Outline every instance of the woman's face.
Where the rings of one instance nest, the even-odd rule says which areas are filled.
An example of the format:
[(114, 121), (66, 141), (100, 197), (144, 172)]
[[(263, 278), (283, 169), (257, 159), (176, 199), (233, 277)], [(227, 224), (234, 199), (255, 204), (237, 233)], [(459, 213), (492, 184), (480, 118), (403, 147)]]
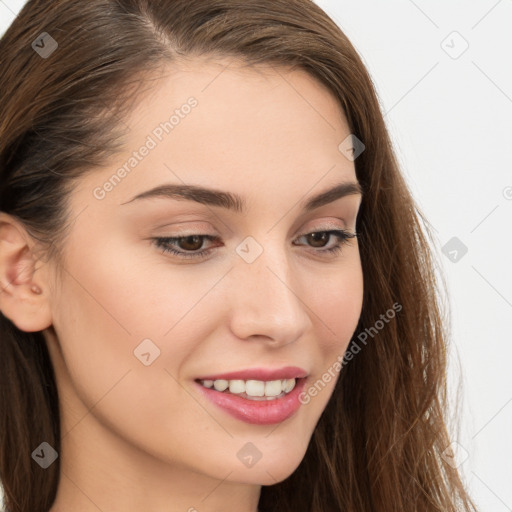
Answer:
[[(351, 133), (335, 99), (306, 72), (250, 68), (196, 60), (158, 80), (126, 122), (129, 130), (125, 152), (110, 165), (81, 177), (70, 198), (72, 227), (64, 249), (65, 262), (59, 283), (50, 293), (53, 329), (45, 330), (63, 404), (63, 446), (96, 454), (92, 465), (115, 460), (121, 450), (127, 460), (145, 465), (152, 461), (208, 477), (235, 482), (270, 485), (289, 476), (299, 464), (338, 378), (337, 365), (356, 327), (362, 307), (363, 281), (357, 238), (341, 242), (333, 231), (354, 232), (361, 197), (359, 193), (335, 194), (307, 206), (312, 198), (341, 184), (357, 184), (354, 162), (338, 147)], [(298, 395), (317, 382), (318, 393)], [(161, 193), (135, 198), (159, 186)], [(185, 187), (183, 196), (166, 187)], [(184, 237), (167, 243), (156, 239)], [(165, 252), (165, 248), (177, 250), (182, 256)]]

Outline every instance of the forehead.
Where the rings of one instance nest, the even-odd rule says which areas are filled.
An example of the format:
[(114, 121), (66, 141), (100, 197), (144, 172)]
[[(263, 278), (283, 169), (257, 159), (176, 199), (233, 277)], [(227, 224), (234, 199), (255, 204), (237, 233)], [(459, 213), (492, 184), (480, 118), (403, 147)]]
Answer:
[[(223, 151), (234, 154), (237, 149), (255, 149), (260, 157), (276, 152), (285, 153), (286, 149), (281, 143), (293, 144), (308, 141), (303, 151), (333, 144), (336, 150), (339, 137), (348, 131), (345, 116), (336, 99), (324, 85), (303, 70), (264, 66), (246, 66), (236, 61), (210, 61), (202, 59), (188, 61), (175, 67), (168, 66), (143, 97), (126, 122), (130, 129), (129, 143), (135, 144), (170, 121), (173, 126), (162, 134), (162, 144), (182, 153), (194, 149), (193, 154), (206, 145), (216, 145), (218, 156)], [(193, 109), (187, 108), (187, 100), (193, 98), (197, 104)]]
[(100, 178), (97, 174), (89, 187), (102, 183), (123, 166), (122, 179), (109, 191), (108, 200), (120, 205), (145, 188), (171, 182), (175, 183), (198, 184), (236, 191), (245, 196), (259, 191), (271, 195), (284, 189), (290, 191), (290, 197), (301, 196), (316, 183), (322, 188), (329, 184), (355, 180), (354, 164), (337, 148), (350, 133), (345, 116), (336, 99), (325, 86), (303, 70), (268, 66), (246, 66), (234, 60), (219, 60), (194, 59), (174, 65), (167, 65), (151, 83), (125, 121), (128, 128), (124, 150)]

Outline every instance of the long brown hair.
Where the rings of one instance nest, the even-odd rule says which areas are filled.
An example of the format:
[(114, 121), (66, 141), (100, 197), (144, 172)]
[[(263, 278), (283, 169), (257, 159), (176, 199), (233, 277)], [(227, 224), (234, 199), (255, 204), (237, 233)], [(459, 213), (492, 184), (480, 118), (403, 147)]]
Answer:
[[(0, 41), (0, 210), (16, 217), (48, 250), (48, 256), (57, 258), (71, 223), (66, 201), (75, 179), (101, 165), (122, 146), (123, 120), (145, 78), (165, 64), (196, 56), (229, 57), (248, 63), (301, 68), (321, 82), (337, 99), (346, 116), (351, 131), (366, 147), (355, 161), (357, 177), (363, 188), (363, 200), (357, 222), (364, 281), (364, 300), (361, 318), (348, 350), (355, 355), (343, 368), (332, 396), (317, 425), (306, 454), (296, 471), (283, 482), (261, 488), (260, 509), (269, 511), (368, 512), (476, 510), (457, 472), (441, 456), (450, 443), (446, 425), (446, 328), (441, 309), (427, 229), (399, 171), (372, 82), (358, 54), (337, 25), (310, 0), (32, 0), (27, 3)], [(59, 459), (45, 471), (32, 461), (31, 453), (44, 440), (60, 452), (59, 403), (54, 374), (42, 333), (21, 332), (4, 315), (0, 315), (0, 471), (8, 512), (47, 512), (54, 501), (59, 481)], [(32, 45), (45, 31), (59, 44), (53, 53), (42, 56)], [(380, 330), (373, 326), (396, 303), (396, 316)]]

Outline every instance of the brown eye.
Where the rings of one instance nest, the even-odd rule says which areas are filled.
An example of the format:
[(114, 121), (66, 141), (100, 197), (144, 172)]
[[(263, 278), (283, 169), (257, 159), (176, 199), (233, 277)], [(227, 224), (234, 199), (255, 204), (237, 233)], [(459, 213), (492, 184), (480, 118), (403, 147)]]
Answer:
[[(300, 237), (306, 240), (306, 244), (314, 249), (318, 249), (315, 252), (326, 255), (333, 255), (341, 252), (344, 245), (348, 243), (350, 239), (357, 237), (356, 233), (352, 233), (344, 230), (327, 230), (325, 231), (318, 231), (305, 234)], [(334, 246), (328, 247), (332, 237), (337, 240), (336, 244)]]
[(308, 242), (311, 242), (311, 246), (314, 247), (324, 247), (328, 242), (330, 238), (331, 234), (328, 232), (316, 232), (306, 235), (308, 238)]
[(177, 237), (154, 238), (155, 245), (163, 250), (163, 252), (169, 253), (180, 258), (188, 259), (196, 258), (198, 259), (206, 257), (213, 251), (214, 247), (203, 249), (204, 242), (205, 240), (209, 242), (219, 241), (217, 237), (209, 235), (196, 235), (192, 235)]
[(182, 249), (189, 251), (193, 251), (201, 249), (203, 242), (203, 237), (196, 235), (189, 236), (180, 238), (179, 247)]

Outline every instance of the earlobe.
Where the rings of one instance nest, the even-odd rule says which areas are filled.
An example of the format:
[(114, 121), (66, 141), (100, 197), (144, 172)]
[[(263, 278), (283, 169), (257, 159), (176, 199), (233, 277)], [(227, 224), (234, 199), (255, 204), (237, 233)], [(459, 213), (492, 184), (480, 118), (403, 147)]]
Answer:
[(35, 250), (36, 243), (18, 220), (7, 214), (0, 212), (0, 283), (1, 287), (0, 300), (0, 311), (21, 330), (27, 332), (34, 332), (43, 330), (51, 325), (51, 313), (48, 298), (43, 291), (47, 289), (46, 276), (43, 266), (39, 265), (40, 261), (35, 255)]

